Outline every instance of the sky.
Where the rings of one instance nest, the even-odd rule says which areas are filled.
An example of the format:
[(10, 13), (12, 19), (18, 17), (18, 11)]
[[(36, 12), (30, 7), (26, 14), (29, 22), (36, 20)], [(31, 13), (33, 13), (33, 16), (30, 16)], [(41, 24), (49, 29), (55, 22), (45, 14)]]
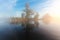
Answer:
[(27, 2), (29, 2), (30, 6), (30, 8), (39, 13), (40, 16), (42, 16), (47, 13), (48, 13), (52, 16), (56, 16), (59, 17), (60, 15), (60, 10), (59, 12), (60, 8), (60, 0), (0, 0), (0, 17), (7, 17), (12, 16), (16, 16), (20, 17), (22, 12), (25, 8), (26, 1)]

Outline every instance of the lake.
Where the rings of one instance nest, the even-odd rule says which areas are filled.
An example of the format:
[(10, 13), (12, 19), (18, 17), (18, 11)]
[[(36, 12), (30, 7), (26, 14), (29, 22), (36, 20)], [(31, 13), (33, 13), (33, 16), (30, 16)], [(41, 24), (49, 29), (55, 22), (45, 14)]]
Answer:
[[(50, 24), (46, 25), (46, 24), (41, 23), (40, 22), (39, 27), (34, 27), (32, 31), (30, 32), (29, 33), (30, 38), (29, 36), (30, 40), (54, 40), (52, 39), (56, 40), (60, 40), (60, 26), (58, 24), (58, 26), (55, 24)], [(2, 19), (0, 22), (0, 40), (27, 40), (25, 39), (29, 37), (25, 37), (27, 36), (27, 32), (25, 31), (27, 31), (25, 27), (18, 24), (11, 24), (4, 21), (6, 20), (3, 21)]]

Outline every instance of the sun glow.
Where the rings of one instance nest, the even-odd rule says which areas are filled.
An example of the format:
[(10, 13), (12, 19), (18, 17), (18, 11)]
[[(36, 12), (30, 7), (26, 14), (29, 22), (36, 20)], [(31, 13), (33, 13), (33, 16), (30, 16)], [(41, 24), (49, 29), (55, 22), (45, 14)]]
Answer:
[(49, 13), (53, 18), (52, 17), (51, 22), (58, 23), (60, 24), (60, 0), (48, 0), (52, 2), (48, 5), (46, 2), (47, 7), (44, 9), (42, 10), (45, 10), (45, 14), (46, 12)]
[(60, 18), (60, 0), (52, 0), (53, 2), (52, 1), (50, 8), (49, 6), (48, 11), (52, 16)]
[[(49, 18), (50, 22), (55, 23), (59, 24), (58, 23), (60, 24), (60, 0), (48, 0), (47, 2), (43, 3), (45, 5), (43, 9), (42, 7), (42, 12), (41, 10), (42, 16), (39, 17), (43, 17), (47, 12), (52, 18), (50, 20)], [(50, 2), (50, 3), (49, 4), (49, 2)], [(39, 6), (39, 5), (38, 4), (38, 6)]]

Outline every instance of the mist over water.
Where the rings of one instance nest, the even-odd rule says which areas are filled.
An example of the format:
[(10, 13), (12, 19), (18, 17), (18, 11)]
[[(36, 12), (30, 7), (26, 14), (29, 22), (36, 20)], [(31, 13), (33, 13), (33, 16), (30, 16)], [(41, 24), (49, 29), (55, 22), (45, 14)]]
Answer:
[(60, 24), (55, 22), (51, 22), (48, 24), (46, 24), (42, 22), (40, 22), (39, 28), (44, 30), (44, 34), (46, 34), (47, 36), (47, 34), (51, 36), (51, 37), (57, 39), (55, 40), (60, 40)]
[[(42, 22), (39, 23), (39, 28), (36, 28), (34, 31), (37, 29), (38, 32), (41, 33), (39, 31), (42, 31), (42, 34), (44, 34), (49, 37), (49, 36), (57, 40), (60, 40), (60, 24), (59, 23), (55, 23), (53, 22), (52, 24), (52, 22), (48, 24), (46, 24)], [(18, 30), (20, 32), (24, 29), (21, 25), (11, 24), (7, 21), (10, 19), (6, 18), (0, 18), (0, 36), (3, 36), (5, 37), (6, 35), (12, 35), (12, 36), (16, 33), (14, 32), (18, 32), (15, 30)], [(42, 29), (43, 30), (41, 30), (41, 29)], [(1, 34), (2, 34), (3, 35), (1, 35)], [(4, 37), (2, 37), (2, 38), (3, 38)], [(4, 35), (5, 35), (5, 36), (4, 36)]]
[[(0, 40), (16, 40), (17, 39), (18, 40), (17, 36), (19, 35), (19, 33), (22, 35), (24, 35), (24, 33), (22, 33), (22, 32), (24, 28), (23, 27), (21, 27), (21, 25), (11, 24), (8, 22), (9, 19), (8, 18), (0, 18)], [(20, 36), (20, 40), (22, 36)], [(19, 33), (18, 33), (19, 32)], [(21, 33), (20, 32), (21, 32)], [(22, 34), (21, 33), (22, 33)]]

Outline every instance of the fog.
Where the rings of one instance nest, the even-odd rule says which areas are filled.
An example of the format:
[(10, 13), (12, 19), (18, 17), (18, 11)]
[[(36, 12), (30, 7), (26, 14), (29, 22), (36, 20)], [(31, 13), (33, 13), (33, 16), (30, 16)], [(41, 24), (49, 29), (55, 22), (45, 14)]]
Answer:
[(44, 34), (49, 35), (57, 40), (60, 40), (60, 24), (55, 22), (51, 22), (48, 24), (46, 24), (42, 22), (40, 22), (39, 28), (44, 30)]
[[(43, 31), (42, 30), (44, 31), (42, 33), (51, 37), (57, 39), (55, 40), (60, 40), (60, 24), (55, 22), (51, 22), (48, 24), (46, 24), (41, 21), (40, 23), (39, 21), (39, 29), (43, 29), (39, 31)], [(0, 29), (3, 28), (7, 27), (11, 27), (7, 25), (8, 23), (8, 18), (0, 18)], [(2, 25), (4, 26), (1, 26)], [(5, 26), (6, 25), (8, 26)], [(4, 29), (2, 29), (2, 30), (3, 30)]]

